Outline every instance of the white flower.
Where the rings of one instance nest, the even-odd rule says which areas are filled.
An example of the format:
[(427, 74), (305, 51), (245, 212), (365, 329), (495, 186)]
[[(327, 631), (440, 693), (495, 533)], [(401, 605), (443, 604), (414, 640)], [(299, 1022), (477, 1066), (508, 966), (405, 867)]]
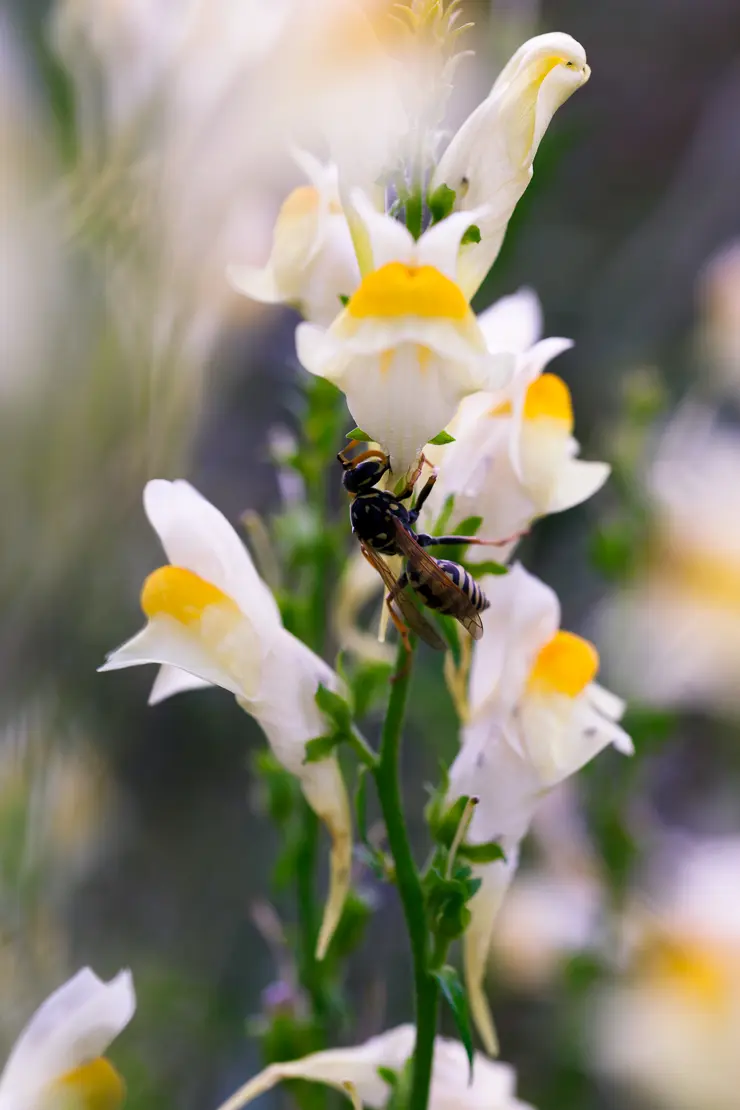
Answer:
[[(326, 1084), (355, 1097), (361, 1105), (377, 1110), (386, 1106), (391, 1093), (389, 1086), (378, 1073), (378, 1069), (386, 1068), (400, 1073), (414, 1050), (415, 1031), (411, 1025), (403, 1025), (373, 1038), (358, 1046), (315, 1053), (300, 1060), (271, 1065), (247, 1084), (222, 1106), (219, 1110), (236, 1110), (284, 1080), (297, 1078)], [(489, 1060), (479, 1054), (475, 1057), (472, 1083), (469, 1079), (469, 1064), (464, 1048), (459, 1042), (436, 1037), (429, 1110), (532, 1110), (515, 1097), (515, 1074), (510, 1066)]]
[(350, 817), (346, 789), (335, 757), (304, 764), (306, 742), (326, 732), (326, 721), (313, 700), (320, 684), (337, 690), (338, 679), (326, 664), (283, 627), (275, 600), (257, 573), (246, 549), (225, 517), (185, 481), (152, 480), (144, 490), (145, 511), (172, 563), (151, 573), (142, 588), (141, 603), (149, 622), (141, 632), (108, 656), (102, 671), (149, 663), (162, 665), (149, 701), (153, 703), (178, 692), (208, 684), (220, 685), (235, 695), (240, 705), (259, 722), (277, 759), (299, 780), (307, 801), (327, 826), (333, 841), (331, 887), (318, 942), (318, 955), (323, 956), (339, 919), (349, 885), (352, 845)]
[(651, 1105), (672, 1110), (736, 1110), (740, 1085), (740, 1055), (738, 1051), (740, 1016), (740, 839), (678, 841), (670, 868), (662, 857), (656, 879), (648, 890), (649, 903), (633, 911), (634, 946), (625, 979), (601, 991), (589, 1013), (590, 1057), (599, 1069), (624, 1083), (630, 1091), (649, 1099)]
[(256, 300), (268, 303), (289, 303), (297, 307), (308, 320), (325, 325), (330, 324), (340, 310), (340, 295), (350, 295), (359, 282), (359, 270), (350, 232), (339, 198), (336, 166), (323, 166), (307, 152), (296, 151), (294, 156), (312, 184), (295, 188), (283, 203), (275, 226), (272, 249), (267, 265), (263, 269), (232, 264), (228, 271), (229, 279), (236, 290)]
[(101, 981), (88, 967), (80, 971), (50, 996), (34, 1014), (13, 1048), (0, 1078), (0, 1110), (57, 1110), (62, 1107), (78, 1110), (117, 1109), (123, 1102), (125, 1091), (123, 1081), (103, 1055), (111, 1043), (132, 1019), (135, 1009), (135, 996), (130, 972), (124, 970), (108, 983)]
[(455, 280), (457, 251), (464, 231), (477, 217), (477, 213), (454, 215), (427, 230), (417, 242), (400, 222), (377, 212), (362, 194), (354, 193), (353, 202), (367, 234), (373, 266), (329, 330), (302, 323), (296, 331), (297, 356), (306, 369), (333, 382), (346, 393), (348, 406), (357, 424), (389, 454), (394, 473), (403, 474), (413, 467), (424, 445), (446, 426), (463, 396), (484, 389), (492, 390), (503, 385), (513, 367), (513, 356), (490, 353), (468, 302)]
[[(589, 498), (603, 485), (611, 471), (607, 463), (582, 461), (575, 457), (580, 447), (573, 437), (573, 412), (569, 389), (558, 375), (542, 372), (550, 360), (571, 346), (570, 340), (551, 337), (519, 350), (515, 375), (505, 390), (495, 394), (483, 393), (464, 398), (449, 429), (456, 441), (438, 450), (434, 458), (439, 468), (438, 480), (427, 506), (425, 521), (431, 527), (431, 515), (440, 510), (448, 496), (454, 495), (455, 520), (474, 515), (483, 517), (479, 535), (503, 539), (525, 532), (537, 517), (566, 510)], [(531, 292), (524, 291), (503, 300), (481, 315), (479, 322), (493, 351), (503, 340), (511, 344), (523, 340)], [(471, 562), (489, 557), (484, 548), (472, 548)], [(514, 546), (512, 542), (503, 554), (499, 548), (499, 558), (505, 558)]]
[(646, 482), (652, 529), (643, 572), (603, 610), (600, 626), (609, 670), (630, 695), (652, 705), (709, 708), (737, 715), (740, 710), (740, 685), (737, 680), (740, 663), (740, 436), (733, 428), (721, 426), (712, 412), (688, 404), (673, 419), (658, 446)]
[(491, 605), (482, 617), (486, 635), (474, 646), (470, 678), (470, 720), (463, 730), (461, 750), (450, 771), (449, 801), (466, 794), (479, 797), (467, 838), (473, 844), (499, 840), (507, 859), (475, 867), (483, 885), (471, 901), (472, 921), (463, 942), (471, 1011), (488, 1052), (496, 1052), (496, 1036), (482, 987), (494, 920), (517, 865), (519, 845), (528, 829), (539, 800), (549, 790), (577, 771), (611, 742), (626, 755), (632, 752), (631, 740), (616, 723), (625, 708), (621, 700), (594, 683), (599, 661), (595, 647), (574, 634), (559, 630), (560, 610), (555, 592), (516, 564), (505, 577), (486, 579), (484, 586)]
[(558, 107), (589, 78), (590, 72), (582, 45), (564, 33), (549, 33), (530, 39), (515, 53), (497, 79), (488, 97), (468, 118), (453, 138), (436, 169), (431, 184), (432, 191), (443, 184), (456, 192), (455, 208), (468, 211), (487, 205), (486, 213), (475, 221), (481, 232), (481, 243), (464, 245), (461, 252), (459, 280), (467, 295), (472, 297), (498, 255), (509, 220), (533, 173), (533, 162), (541, 139)]

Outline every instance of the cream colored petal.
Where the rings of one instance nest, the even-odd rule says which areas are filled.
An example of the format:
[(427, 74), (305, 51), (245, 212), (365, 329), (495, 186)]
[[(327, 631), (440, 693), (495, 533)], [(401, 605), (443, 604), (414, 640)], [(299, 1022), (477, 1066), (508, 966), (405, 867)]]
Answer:
[(466, 987), (471, 1015), (486, 1052), (493, 1056), (499, 1053), (498, 1039), (485, 988), (486, 972), (496, 918), (517, 867), (519, 850), (517, 844), (507, 845), (507, 860), (473, 867), (474, 877), (481, 879), (481, 886), (469, 904), (471, 920), (463, 938), (463, 955)]
[(300, 323), (296, 330), (295, 337), (297, 357), (304, 369), (316, 376), (323, 377), (338, 384), (345, 369), (347, 358), (347, 353), (343, 344), (331, 331), (312, 323)]
[(543, 318), (541, 305), (535, 291), (527, 287), (523, 287), (514, 294), (501, 298), (478, 316), (479, 325), (484, 334), (489, 350), (506, 351), (522, 354), (534, 345), (540, 337), (543, 326)]
[(518, 467), (514, 470), (524, 488), (534, 504), (537, 515), (542, 515), (549, 511), (557, 490), (561, 475), (570, 463), (570, 436), (568, 426), (562, 421), (545, 418), (533, 420), (524, 420), (521, 425), (517, 451), (511, 453), (518, 456)]
[(108, 983), (101, 981), (88, 967), (80, 971), (48, 998), (33, 1016), (13, 1048), (0, 1079), (0, 1109), (9, 1110), (31, 1107), (42, 1090), (56, 1079), (87, 1061), (101, 1056), (132, 1018), (135, 1010), (135, 995), (130, 971), (123, 971)]
[[(189, 673), (205, 682), (220, 686), (238, 696), (245, 696), (244, 683), (226, 669), (197, 635), (171, 617), (163, 615), (154, 618), (134, 637), (108, 655), (106, 661), (98, 670), (108, 671), (150, 663), (170, 666)], [(251, 680), (246, 687), (250, 695), (254, 689), (254, 684)], [(249, 649), (249, 627), (243, 644)], [(255, 643), (252, 635), (252, 648), (248, 650), (253, 654)]]
[(470, 227), (485, 219), (488, 210), (484, 205), (477, 209), (454, 213), (428, 229), (421, 237), (416, 246), (416, 264), (432, 266), (453, 280), (456, 280), (461, 239)]
[(611, 468), (608, 463), (577, 460), (569, 460), (562, 467), (548, 505), (547, 512), (552, 513), (564, 511), (587, 500), (602, 488), (611, 473)]
[(258, 720), (275, 755), (285, 767), (299, 779), (306, 800), (326, 826), (332, 841), (330, 865), (330, 887), (317, 945), (317, 958), (322, 959), (340, 919), (350, 884), (352, 856), (352, 830), (350, 809), (345, 785), (337, 760), (331, 757), (316, 763), (305, 763), (305, 746), (308, 741), (326, 733), (329, 726), (316, 704), (315, 695), (320, 684), (337, 691), (340, 685), (335, 673), (303, 643), (285, 631), (265, 661), (258, 698), (251, 701), (240, 699), (241, 706)]
[(378, 1074), (378, 1068), (385, 1067), (399, 1071), (413, 1051), (415, 1033), (412, 1026), (404, 1025), (371, 1039), (362, 1045), (316, 1053), (299, 1060), (271, 1065), (249, 1082), (221, 1106), (218, 1110), (237, 1110), (286, 1079), (301, 1079), (322, 1083), (342, 1091), (345, 1083), (350, 1082), (365, 1105), (378, 1110), (385, 1106), (390, 1093), (388, 1085)]
[(147, 483), (144, 492), (144, 507), (151, 524), (157, 533), (171, 564), (191, 571), (216, 586), (233, 599), (245, 615), (252, 620), (259, 635), (268, 637), (281, 627), (279, 611), (274, 598), (257, 573), (248, 551), (225, 516), (185, 481), (170, 481), (155, 479)]
[(486, 635), (475, 645), (470, 680), (470, 697), (471, 713), (485, 716), (493, 702), (505, 716), (518, 701), (538, 651), (556, 632), (560, 623), (560, 607), (556, 594), (517, 562), (506, 576), (485, 579), (484, 588), (491, 606), (482, 616)]
[(391, 262), (413, 262), (416, 246), (412, 235), (401, 222), (385, 213), (379, 212), (361, 190), (353, 190), (351, 194), (351, 202), (355, 211), (361, 220), (368, 238), (372, 257), (372, 268), (376, 270)]
[(210, 682), (188, 672), (169, 665), (163, 665), (159, 670), (148, 699), (148, 705), (154, 705), (176, 694), (196, 689), (206, 688), (212, 685)]
[(227, 267), (226, 273), (229, 283), (235, 291), (261, 303), (272, 304), (278, 304), (286, 300), (286, 296), (278, 285), (273, 267), (268, 263), (265, 267), (261, 267), (233, 264)]

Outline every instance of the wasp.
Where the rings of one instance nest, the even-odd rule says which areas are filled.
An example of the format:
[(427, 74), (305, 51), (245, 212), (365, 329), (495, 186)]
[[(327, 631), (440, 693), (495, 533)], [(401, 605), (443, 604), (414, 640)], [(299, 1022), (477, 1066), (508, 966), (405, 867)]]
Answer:
[[(425, 461), (423, 457), (404, 488), (399, 493), (377, 490), (377, 484), (390, 467), (389, 459), (380, 451), (368, 450), (350, 461), (342, 451), (337, 456), (344, 470), (343, 486), (353, 498), (350, 508), (352, 531), (358, 538), (364, 555), (381, 577), (388, 591), (386, 601), (392, 618), (408, 650), (408, 627), (434, 648), (444, 650), (447, 644), (417, 607), (406, 591), (409, 586), (426, 607), (456, 618), (475, 640), (482, 638), (483, 628), (480, 614), (489, 607), (488, 599), (474, 579), (460, 564), (432, 557), (424, 548), (439, 545), (479, 544), (493, 542), (457, 535), (433, 536), (415, 531), (414, 526), (436, 480), (435, 471), (430, 475), (412, 508), (405, 504), (411, 496)], [(382, 556), (401, 555), (405, 561), (403, 573), (398, 578)]]

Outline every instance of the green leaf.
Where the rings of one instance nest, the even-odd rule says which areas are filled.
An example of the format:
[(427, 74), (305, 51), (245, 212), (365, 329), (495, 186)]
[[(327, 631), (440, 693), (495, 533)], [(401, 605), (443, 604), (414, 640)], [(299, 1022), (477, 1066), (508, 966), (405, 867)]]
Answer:
[(482, 523), (482, 516), (472, 515), (462, 520), (457, 526), (454, 533), (463, 536), (476, 536), (479, 529)]
[(493, 575), (500, 576), (509, 573), (509, 566), (490, 560), (478, 563), (471, 563), (463, 561), (462, 565), (470, 574), (479, 579), (487, 575)]
[(351, 432), (347, 433), (345, 437), (349, 440), (355, 440), (361, 442), (372, 442), (373, 437), (358, 427), (355, 427)]
[(435, 523), (434, 534), (442, 534), (446, 533), (448, 527), (454, 510), (454, 494), (450, 494), (445, 500), (442, 510)]
[(318, 707), (334, 724), (338, 732), (345, 735), (352, 730), (352, 711), (346, 700), (340, 695), (320, 684), (315, 695), (315, 700)]
[(368, 844), (367, 813), (367, 766), (361, 765), (358, 770), (357, 782), (355, 792), (355, 811), (358, 831), (361, 842), (364, 844)]
[(393, 671), (393, 665), (387, 662), (377, 661), (371, 661), (360, 664), (348, 684), (352, 690), (355, 719), (360, 720), (368, 714), (382, 698), (387, 697), (388, 683)]
[(472, 1078), (474, 1057), (472, 1033), (465, 990), (456, 969), (449, 965), (445, 965), (440, 969), (431, 973), (438, 983), (444, 998), (450, 1007), (459, 1034), (467, 1055), (469, 1064), (469, 1082)]
[(435, 823), (431, 830), (436, 841), (447, 848), (451, 846), (470, 797), (464, 794), (445, 810), (442, 811), (442, 815)]
[(452, 211), (455, 203), (456, 193), (445, 184), (441, 184), (432, 192), (428, 198), (428, 205), (432, 218), (432, 223), (438, 223), (449, 215)]
[(471, 225), (464, 233), (461, 240), (461, 246), (471, 243), (480, 243), (481, 239), (481, 233), (479, 227), (476, 225)]
[(338, 299), (344, 308), (349, 303), (350, 297), (349, 295), (339, 294)]
[(391, 1089), (395, 1089), (399, 1081), (399, 1076), (397, 1072), (390, 1068), (382, 1066), (377, 1068), (377, 1074)]
[(306, 742), (305, 749), (304, 764), (319, 762), (329, 757), (337, 746), (344, 738), (342, 734), (334, 733), (330, 735), (319, 736)]
[(455, 437), (451, 435), (446, 431), (442, 430), (433, 438), (429, 440), (429, 444), (438, 446), (440, 445), (444, 445), (455, 442)]
[(474, 864), (483, 864), (506, 859), (505, 853), (497, 841), (491, 841), (475, 845), (464, 843), (458, 849), (458, 856)]

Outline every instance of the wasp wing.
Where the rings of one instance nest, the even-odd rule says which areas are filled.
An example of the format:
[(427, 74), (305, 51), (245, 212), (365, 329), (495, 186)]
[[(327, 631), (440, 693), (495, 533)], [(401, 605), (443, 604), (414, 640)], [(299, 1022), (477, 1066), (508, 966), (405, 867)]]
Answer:
[(484, 630), (480, 614), (466, 593), (456, 585), (449, 576), (417, 541), (411, 532), (400, 521), (395, 520), (397, 547), (413, 567), (429, 582), (436, 585), (438, 597), (443, 600), (436, 611), (455, 617), (476, 641), (482, 638)]
[[(417, 608), (411, 598), (406, 595), (405, 591), (395, 592), (392, 604), (396, 604), (403, 620), (419, 637), (436, 650), (446, 650), (446, 644), (440, 635)], [(388, 564), (370, 547), (361, 543), (361, 547), (363, 554), (381, 577), (388, 591), (395, 591), (398, 579)]]

